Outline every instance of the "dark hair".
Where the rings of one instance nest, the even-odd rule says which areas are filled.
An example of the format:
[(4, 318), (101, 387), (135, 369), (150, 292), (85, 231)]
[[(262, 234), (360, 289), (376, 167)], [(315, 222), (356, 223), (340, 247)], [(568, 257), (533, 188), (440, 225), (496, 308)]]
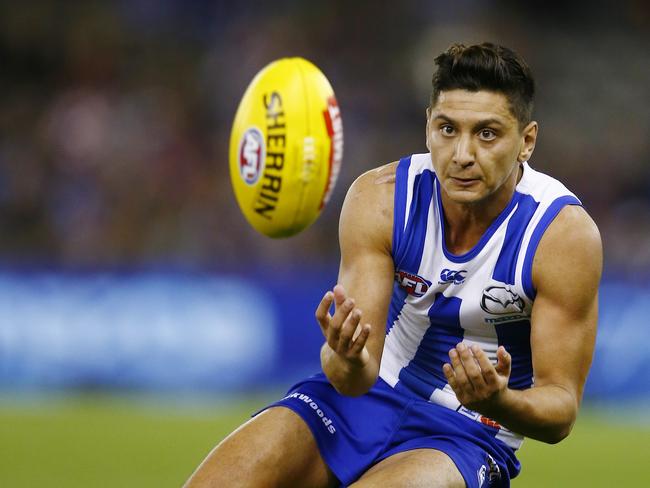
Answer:
[(447, 90), (460, 89), (471, 91), (487, 90), (504, 94), (509, 101), (510, 109), (522, 128), (532, 120), (532, 115), (535, 86), (531, 70), (521, 57), (508, 48), (490, 43), (484, 43), (468, 46), (461, 44), (455, 44), (451, 46), (444, 52), (435, 58), (437, 69), (433, 76), (432, 83), (431, 108), (437, 103), (440, 92)]

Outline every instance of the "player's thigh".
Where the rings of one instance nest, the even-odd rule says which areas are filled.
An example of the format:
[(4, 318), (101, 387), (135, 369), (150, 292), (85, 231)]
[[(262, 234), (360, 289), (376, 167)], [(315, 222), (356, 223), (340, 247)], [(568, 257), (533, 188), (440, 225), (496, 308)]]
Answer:
[(418, 449), (398, 453), (383, 460), (372, 467), (355, 483), (350, 488), (368, 488), (382, 486), (389, 486), (393, 488), (465, 488), (466, 484), (461, 474), (451, 459), (443, 452), (431, 449)]
[(338, 486), (338, 482), (322, 459), (310, 430), (301, 418), (291, 410), (283, 407), (273, 407), (254, 417), (227, 437), (213, 449), (187, 482), (186, 488), (213, 487), (306, 487), (323, 487)]

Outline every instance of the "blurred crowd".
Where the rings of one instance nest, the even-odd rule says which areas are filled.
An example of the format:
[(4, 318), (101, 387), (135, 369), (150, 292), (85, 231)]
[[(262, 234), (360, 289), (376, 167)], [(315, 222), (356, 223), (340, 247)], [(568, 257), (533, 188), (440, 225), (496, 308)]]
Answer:
[[(4, 265), (39, 265), (81, 268), (172, 266), (221, 269), (271, 262), (281, 266), (337, 262), (337, 215), (347, 187), (363, 170), (424, 150), (424, 123), (434, 56), (453, 42), (493, 41), (512, 47), (528, 60), (539, 84), (535, 115), (541, 126), (540, 138), (531, 165), (560, 179), (580, 197), (602, 230), (608, 272), (650, 276), (650, 6), (642, 0), (617, 2), (615, 11), (597, 2), (557, 2), (533, 3), (491, 0), (374, 2), (316, 1), (239, 2), (198, 0), (44, 1), (0, 2), (0, 261)], [(228, 165), (229, 131), (239, 99), (257, 70), (276, 58), (297, 55), (311, 59), (326, 73), (336, 92), (343, 117), (345, 141), (342, 173), (332, 200), (317, 223), (294, 239), (274, 241), (254, 233), (239, 212), (231, 189)]]

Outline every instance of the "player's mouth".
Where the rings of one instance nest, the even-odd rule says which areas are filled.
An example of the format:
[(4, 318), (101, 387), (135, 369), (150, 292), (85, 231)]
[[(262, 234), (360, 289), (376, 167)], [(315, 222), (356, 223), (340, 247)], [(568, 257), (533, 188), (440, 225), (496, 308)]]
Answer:
[(479, 181), (479, 179), (477, 178), (452, 177), (451, 177), (450, 177), (453, 182), (457, 185), (463, 187), (468, 187)]

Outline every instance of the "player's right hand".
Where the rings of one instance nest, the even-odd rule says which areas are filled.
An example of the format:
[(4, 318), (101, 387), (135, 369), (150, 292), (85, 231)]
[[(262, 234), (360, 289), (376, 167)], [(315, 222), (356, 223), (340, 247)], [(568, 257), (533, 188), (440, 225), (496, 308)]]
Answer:
[[(361, 325), (362, 311), (355, 307), (354, 299), (348, 297), (343, 286), (338, 283), (332, 290), (326, 293), (317, 308), (315, 315), (329, 348), (342, 359), (354, 366), (363, 367), (369, 362), (370, 356), (366, 343), (370, 334), (371, 324)], [(333, 303), (336, 311), (331, 315), (330, 310)]]

